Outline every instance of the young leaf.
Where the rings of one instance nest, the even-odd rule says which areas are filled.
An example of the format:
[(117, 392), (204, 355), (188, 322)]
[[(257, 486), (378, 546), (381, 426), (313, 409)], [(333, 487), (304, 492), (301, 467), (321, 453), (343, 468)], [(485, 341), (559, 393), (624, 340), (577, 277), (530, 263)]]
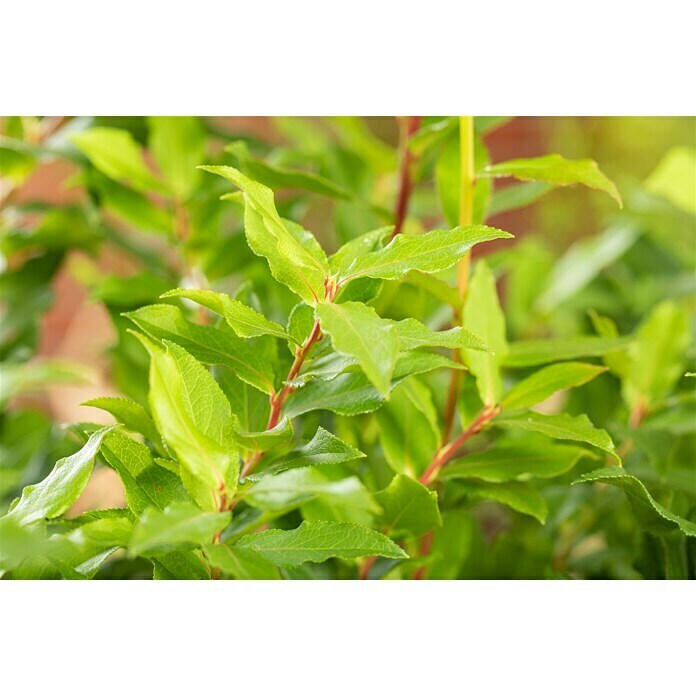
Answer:
[(511, 176), (524, 181), (541, 181), (560, 186), (580, 184), (606, 192), (622, 206), (621, 197), (614, 183), (603, 174), (596, 163), (592, 159), (576, 160), (568, 160), (557, 154), (552, 154), (535, 158), (510, 160), (485, 167), (477, 176), (482, 177), (506, 177)]
[(128, 131), (118, 129), (102, 127), (96, 127), (74, 134), (71, 138), (72, 142), (86, 155), (96, 169), (112, 179), (129, 183), (132, 187), (144, 192), (157, 191), (161, 193), (166, 193), (167, 189), (152, 173), (146, 164), (138, 145)]
[(153, 421), (142, 405), (130, 399), (122, 397), (99, 397), (82, 403), (82, 405), (101, 409), (110, 413), (129, 430), (142, 434), (160, 449), (163, 447), (161, 439)]
[(289, 442), (292, 438), (294, 433), (291, 421), (285, 416), (274, 428), (256, 432), (249, 432), (240, 428), (236, 422), (235, 427), (235, 437), (239, 445), (247, 449), (265, 451), (270, 449), (275, 446)]
[(424, 347), (441, 347), (455, 349), (460, 349), (464, 348), (472, 350), (490, 352), (483, 341), (469, 331), (461, 327), (456, 327), (446, 331), (434, 331), (415, 319), (409, 318), (394, 323), (399, 339), (401, 350), (406, 351)]
[(469, 481), (464, 484), (460, 484), (459, 488), (467, 493), (470, 497), (480, 500), (493, 500), (509, 507), (519, 512), (533, 517), (544, 525), (548, 512), (548, 507), (544, 498), (530, 484), (516, 481), (495, 484)]
[(239, 580), (271, 580), (282, 579), (276, 565), (254, 550), (226, 544), (212, 544), (204, 547), (204, 553), (213, 566), (219, 568), (222, 572)]
[(595, 428), (585, 414), (573, 417), (566, 414), (548, 415), (529, 411), (516, 414), (511, 414), (497, 418), (493, 421), (495, 425), (506, 428), (517, 428), (528, 431), (541, 433), (553, 439), (568, 440), (584, 442), (604, 451), (611, 456), (620, 464), (620, 459), (616, 452), (611, 438), (605, 430)]
[(281, 326), (265, 317), (255, 310), (241, 302), (232, 298), (225, 294), (213, 292), (208, 290), (188, 289), (179, 288), (169, 291), (160, 297), (164, 298), (181, 297), (188, 299), (202, 305), (224, 317), (229, 325), (238, 336), (245, 338), (257, 337), (263, 335), (272, 335), (285, 340), (289, 340), (289, 336)]
[(184, 490), (179, 476), (155, 463), (147, 447), (131, 438), (119, 433), (110, 433), (102, 443), (101, 454), (107, 464), (117, 472), (124, 486), (127, 505), (138, 516), (146, 509), (153, 506), (161, 510), (172, 502), (187, 500), (188, 496)]
[(281, 220), (276, 210), (272, 191), (233, 168), (226, 166), (208, 166), (200, 168), (229, 180), (245, 193), (245, 230), (249, 246), (255, 254), (266, 258), (273, 276), (287, 286), (309, 304), (313, 305), (325, 296), (324, 283), (328, 276), (328, 263), (325, 254), (314, 237), (297, 225)]
[(500, 367), (507, 350), (505, 319), (499, 302), (494, 275), (484, 261), (479, 261), (476, 265), (471, 281), (464, 309), (464, 325), (486, 344), (492, 353), (466, 349), (466, 361), (472, 374), (476, 377), (477, 386), (482, 402), (488, 405), (498, 404), (502, 395), (502, 378), (500, 372)]
[[(372, 385), (364, 374), (347, 372), (339, 375), (330, 381), (314, 380), (301, 389), (293, 393), (286, 404), (285, 415), (291, 418), (311, 411), (323, 409), (344, 415), (354, 415), (371, 412), (379, 408), (385, 400), (384, 396)], [(399, 356), (394, 369), (392, 388), (408, 376), (425, 373), (439, 368), (456, 369), (463, 369), (462, 365), (438, 354), (415, 351), (409, 351)]]
[(279, 566), (291, 568), (307, 562), (319, 563), (333, 557), (349, 560), (363, 556), (379, 555), (389, 558), (408, 558), (407, 553), (387, 537), (369, 528), (353, 524), (322, 521), (304, 521), (298, 528), (291, 530), (274, 529), (245, 536), (235, 545), (239, 548), (255, 550)]
[(597, 357), (626, 347), (633, 341), (633, 337), (606, 338), (594, 336), (581, 336), (574, 338), (564, 338), (540, 340), (528, 340), (512, 342), (508, 345), (508, 351), (503, 360), (503, 364), (508, 367), (526, 367), (539, 365), (582, 357)]
[(211, 326), (203, 326), (190, 322), (185, 318), (180, 309), (171, 305), (157, 304), (146, 306), (125, 314), (137, 326), (151, 336), (160, 340), (168, 340), (176, 343), (185, 349), (198, 360), (207, 364), (222, 365), (234, 371), (241, 379), (267, 394), (272, 394), (274, 390), (274, 379), (273, 368), (269, 360), (250, 343), (233, 335), (229, 330), (225, 331)]
[(543, 368), (514, 385), (505, 396), (502, 402), (502, 407), (513, 409), (530, 407), (543, 401), (558, 391), (585, 384), (607, 370), (606, 367), (583, 363), (573, 362), (566, 362), (556, 364)]
[(330, 270), (334, 273), (338, 273), (343, 269), (349, 267), (352, 262), (364, 255), (382, 248), (383, 243), (393, 231), (393, 226), (385, 226), (369, 232), (352, 239), (340, 247), (329, 259)]
[(181, 200), (187, 200), (197, 188), (200, 176), (197, 166), (204, 157), (205, 151), (205, 133), (199, 117), (191, 116), (158, 116), (148, 118), (149, 132), (149, 146), (155, 158), (158, 167), (174, 195)]
[(410, 236), (402, 234), (398, 235), (383, 249), (368, 253), (358, 258), (351, 264), (340, 268), (342, 283), (364, 276), (392, 280), (401, 278), (409, 271), (416, 270), (428, 273), (436, 273), (450, 268), (472, 248), (475, 244), (501, 238), (512, 238), (509, 233), (482, 225), (465, 227), (457, 227), (451, 230), (436, 230), (420, 235)]
[(231, 512), (205, 512), (190, 503), (173, 503), (162, 511), (152, 508), (145, 511), (134, 529), (129, 545), (130, 551), (135, 555), (150, 555), (154, 553), (172, 550), (181, 547), (192, 547), (201, 546), (211, 541), (214, 535), (226, 527), (231, 520)]
[(610, 467), (587, 473), (572, 483), (596, 482), (608, 484), (622, 489), (626, 492), (633, 510), (641, 525), (649, 532), (655, 534), (666, 534), (678, 528), (683, 534), (692, 537), (696, 536), (696, 524), (690, 521), (677, 516), (654, 500), (641, 481), (624, 470), (616, 467)]
[(380, 510), (373, 497), (357, 477), (348, 477), (338, 480), (331, 480), (315, 467), (304, 467), (291, 469), (275, 475), (264, 477), (244, 494), (244, 498), (249, 504), (262, 510), (277, 513), (283, 513), (317, 499), (325, 503), (333, 510), (348, 508), (353, 512), (362, 512), (362, 519), (367, 518), (367, 523), (371, 522), (372, 516)]
[(78, 498), (88, 483), (93, 467), (95, 458), (102, 444), (104, 437), (119, 425), (112, 425), (100, 429), (92, 434), (85, 445), (76, 453), (58, 461), (49, 475), (38, 484), (27, 486), (23, 489), (20, 499), (11, 508), (6, 516), (24, 525), (43, 520), (58, 517), (68, 510)]
[(384, 510), (379, 520), (389, 531), (391, 535), (407, 534), (418, 536), (431, 529), (442, 524), (437, 499), (437, 493), (429, 490), (419, 482), (408, 476), (397, 474), (392, 480), (388, 487), (375, 495), (377, 501)]
[(323, 428), (319, 427), (313, 438), (308, 443), (289, 453), (282, 456), (275, 460), (264, 470), (252, 478), (258, 477), (291, 469), (312, 466), (341, 463), (365, 457), (364, 453), (344, 442)]
[(390, 393), (391, 379), (399, 351), (399, 340), (397, 332), (392, 323), (379, 317), (373, 308), (357, 302), (347, 302), (339, 305), (326, 303), (322, 303), (317, 306), (317, 314), (323, 331), (331, 337), (332, 344), (337, 351), (357, 358), (364, 372), (382, 395), (386, 397)]
[(238, 453), (232, 429), (232, 416), (229, 403), (218, 385), (206, 369), (181, 347), (168, 341), (164, 341), (165, 351), (143, 337), (139, 337), (150, 354), (150, 407), (159, 431), (167, 445), (176, 455), (181, 466), (180, 471), (184, 487), (203, 510), (219, 510), (222, 494), (231, 499), (236, 489), (239, 472)]
[(442, 480), (461, 479), (478, 479), (492, 483), (500, 483), (515, 480), (524, 480), (532, 478), (549, 478), (561, 475), (571, 470), (582, 456), (590, 456), (588, 451), (578, 447), (550, 443), (535, 438), (528, 440), (513, 440), (500, 442), (484, 452), (476, 453), (454, 461), (446, 466), (438, 477)]

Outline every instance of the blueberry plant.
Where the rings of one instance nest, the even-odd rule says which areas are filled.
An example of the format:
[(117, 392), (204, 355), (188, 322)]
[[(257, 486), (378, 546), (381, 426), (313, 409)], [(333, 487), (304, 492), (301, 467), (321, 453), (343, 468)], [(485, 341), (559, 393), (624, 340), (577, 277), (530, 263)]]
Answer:
[[(88, 192), (88, 201), (75, 209), (52, 208), (20, 230), (5, 231), (3, 250), (24, 255), (2, 282), (19, 293), (18, 272), (35, 282), (44, 277), (28, 266), (54, 250), (111, 243), (138, 260), (141, 270), (129, 277), (103, 277), (84, 259), (78, 274), (110, 314), (118, 341), (111, 352), (113, 380), (124, 396), (105, 396), (86, 403), (113, 415), (115, 425), (75, 424), (62, 434), (74, 445), (39, 482), (23, 487), (0, 520), (0, 568), (5, 578), (305, 579), (608, 578), (687, 578), (696, 575), (696, 410), (693, 339), (694, 209), (683, 187), (694, 152), (674, 150), (626, 202), (593, 160), (571, 160), (556, 154), (491, 163), (484, 139), (504, 118), (399, 118), (399, 145), (393, 150), (358, 119), (278, 120), (287, 142), (272, 148), (252, 135), (228, 144), (214, 123), (195, 118), (153, 118), (126, 123), (73, 121), (53, 155), (67, 158), (80, 170), (73, 180)], [(538, 238), (517, 239), (487, 222), (492, 216), (533, 203), (559, 187), (582, 185), (617, 205), (604, 232), (576, 242), (559, 258)], [(95, 466), (113, 468), (124, 486), (126, 507), (69, 514), (88, 484)], [(42, 153), (41, 142), (27, 144), (17, 133), (4, 137), (5, 158), (21, 176)], [(26, 352), (2, 351), (12, 370), (35, 374)], [(33, 286), (23, 291), (41, 311), (40, 292)], [(3, 449), (10, 423), (15, 414), (3, 413)], [(10, 311), (22, 313), (9, 294)]]

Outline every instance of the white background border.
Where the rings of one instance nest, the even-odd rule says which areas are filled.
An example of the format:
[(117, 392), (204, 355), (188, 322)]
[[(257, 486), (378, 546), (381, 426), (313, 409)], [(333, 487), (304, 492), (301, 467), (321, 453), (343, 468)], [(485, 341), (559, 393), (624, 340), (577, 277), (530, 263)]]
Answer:
[[(3, 6), (0, 48), (0, 111), (4, 114), (80, 115), (103, 114), (347, 114), (688, 115), (695, 114), (693, 18), (687, 2), (505, 2), (399, 1), (233, 3), (198, 0), (193, 3), (36, 1)], [(261, 694), (529, 694), (682, 693), (693, 680), (695, 607), (693, 582), (501, 582), (433, 583), (139, 583), (0, 583), (0, 646), (3, 692), (17, 694), (110, 693)]]

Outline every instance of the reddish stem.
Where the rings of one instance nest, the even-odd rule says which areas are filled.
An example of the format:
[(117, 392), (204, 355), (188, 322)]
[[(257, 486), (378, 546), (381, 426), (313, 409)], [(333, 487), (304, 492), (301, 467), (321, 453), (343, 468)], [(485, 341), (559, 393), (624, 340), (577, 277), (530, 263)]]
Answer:
[[(419, 556), (423, 557), (429, 554), (431, 550), (434, 538), (434, 533), (431, 531), (424, 534), (421, 541), (419, 552)], [(422, 580), (424, 577), (426, 566), (422, 565), (414, 572), (413, 577), (414, 580)]]
[[(286, 383), (280, 391), (272, 395), (270, 399), (271, 409), (266, 430), (270, 430), (277, 426), (280, 421), (283, 407), (289, 396), (294, 392), (295, 388), (289, 383), (298, 375), (305, 360), (312, 347), (322, 336), (319, 321), (316, 320), (309, 336), (302, 345), (297, 348), (294, 361), (287, 376)], [(246, 461), (241, 472), (242, 479), (250, 474), (264, 455), (264, 451), (259, 451)]]
[(418, 480), (424, 485), (428, 486), (436, 479), (439, 472), (457, 452), (465, 442), (480, 431), (486, 423), (492, 419), (499, 411), (499, 407), (486, 406), (466, 430), (457, 438), (452, 442), (443, 446), (435, 455), (430, 465)]
[(390, 239), (392, 239), (401, 232), (407, 213), (408, 205), (413, 186), (411, 175), (411, 167), (414, 157), (410, 151), (408, 145), (410, 137), (419, 129), (422, 117), (418, 116), (409, 116), (402, 139), (401, 158), (400, 177), (399, 189), (395, 212), (395, 227)]

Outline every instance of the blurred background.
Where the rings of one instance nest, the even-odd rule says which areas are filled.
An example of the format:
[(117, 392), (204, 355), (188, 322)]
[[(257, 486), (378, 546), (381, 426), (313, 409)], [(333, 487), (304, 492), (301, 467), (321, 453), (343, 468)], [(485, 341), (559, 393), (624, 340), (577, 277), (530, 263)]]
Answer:
[[(2, 428), (2, 495), (7, 499), (70, 448), (55, 426), (76, 421), (109, 422), (108, 413), (79, 404), (93, 397), (125, 393), (140, 398), (144, 392), (142, 357), (128, 354), (128, 340), (119, 327), (119, 312), (156, 299), (161, 292), (176, 285), (173, 276), (215, 283), (254, 261), (238, 242), (239, 218), (220, 210), (218, 197), (228, 189), (212, 181), (182, 208), (175, 199), (170, 210), (153, 192), (141, 200), (86, 166), (85, 156), (73, 147), (71, 137), (89, 127), (121, 128), (142, 151), (151, 166), (146, 117), (3, 117), (0, 121), (2, 236), (2, 358), (15, 364), (28, 361), (35, 369), (2, 374), (6, 413)], [(525, 304), (524, 292), (572, 247), (589, 253), (582, 240), (594, 240), (611, 225), (635, 218), (650, 226), (652, 242), (630, 252), (641, 283), (631, 285), (630, 298), (621, 298), (621, 284), (631, 271), (618, 265), (597, 289), (594, 306), (605, 309), (623, 330), (630, 330), (660, 297), (686, 297), (694, 292), (693, 264), (696, 247), (693, 149), (696, 145), (695, 118), (637, 117), (522, 117), (490, 119), (494, 125), (481, 134), (491, 162), (556, 152), (570, 159), (592, 158), (617, 185), (626, 205), (621, 212), (609, 197), (583, 187), (567, 187), (490, 214), (486, 223), (512, 232), (531, 260), (527, 280), (505, 276), (501, 285), (511, 316), (511, 328), (518, 337), (535, 337), (539, 324)], [(251, 153), (271, 165), (308, 167), (389, 211), (396, 195), (401, 121), (393, 117), (348, 118), (214, 117), (200, 119), (202, 161), (232, 162)], [(280, 194), (282, 205), (331, 251), (347, 239), (385, 223), (374, 211), (339, 198)], [(437, 187), (431, 184), (433, 161), (418, 166), (410, 229), (443, 226), (442, 218), (428, 219), (428, 212), (437, 209)], [(113, 471), (98, 469), (82, 508), (119, 505), (123, 495)], [(567, 311), (555, 317), (548, 306), (543, 321), (560, 333), (587, 318)], [(499, 273), (508, 270), (512, 253), (492, 244), (486, 250)], [(596, 264), (595, 276), (629, 250), (627, 246), (609, 251), (609, 262)], [(169, 243), (170, 225), (181, 244), (181, 253), (174, 259)], [(496, 192), (510, 184), (495, 181)], [(683, 184), (675, 194), (675, 177)], [(685, 166), (685, 178), (677, 174)]]

